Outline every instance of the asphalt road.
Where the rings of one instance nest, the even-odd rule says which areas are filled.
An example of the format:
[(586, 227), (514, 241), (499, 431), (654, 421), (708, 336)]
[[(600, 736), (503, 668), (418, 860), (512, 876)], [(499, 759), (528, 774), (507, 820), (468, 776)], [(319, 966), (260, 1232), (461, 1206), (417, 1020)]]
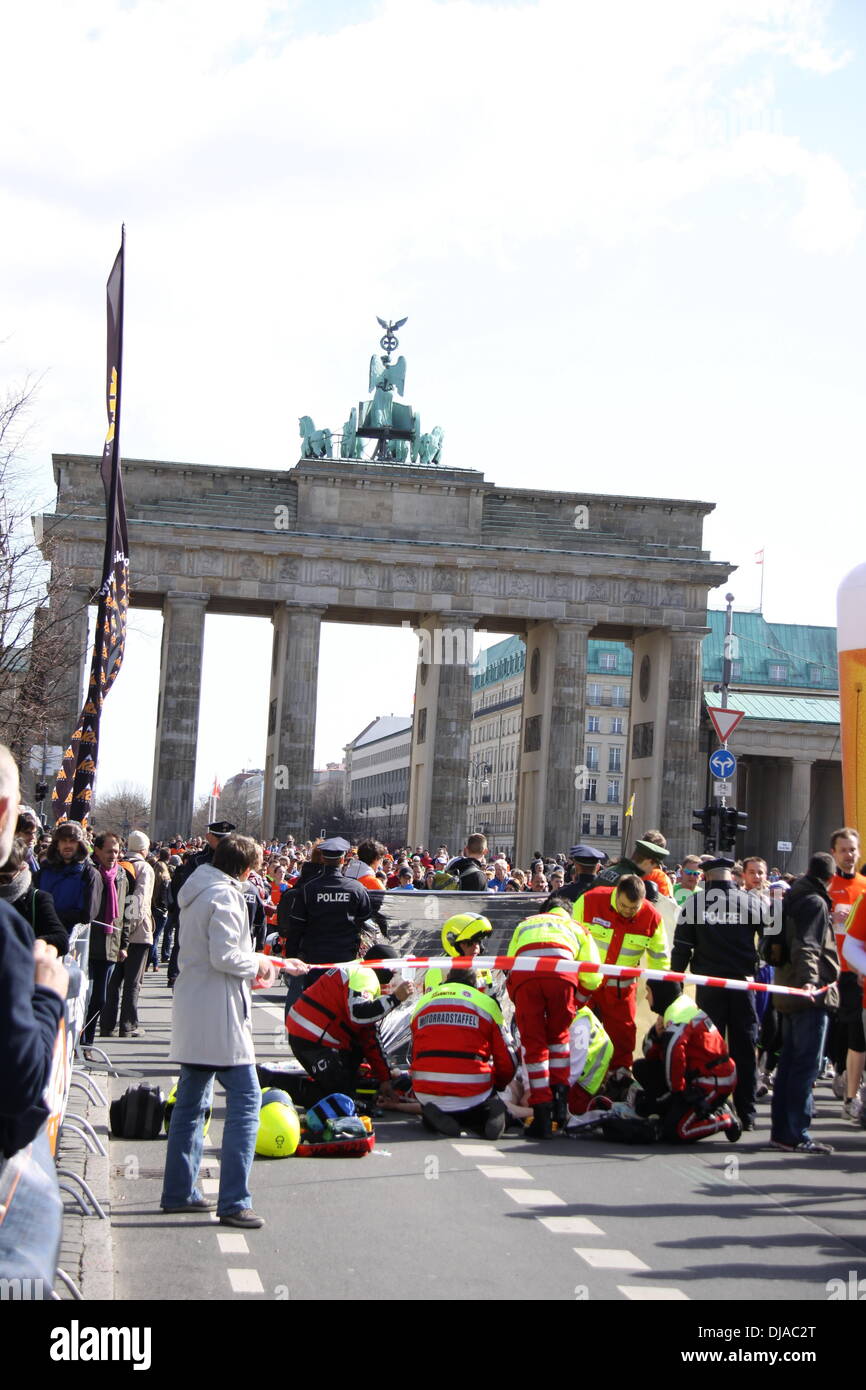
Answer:
[[(251, 1183), (255, 1208), (268, 1224), (259, 1232), (230, 1232), (210, 1217), (166, 1216), (158, 1210), (166, 1142), (111, 1141), (112, 1213), (117, 1299), (364, 1300), (678, 1300), (827, 1301), (830, 1279), (866, 1278), (866, 1215), (862, 1198), (866, 1133), (842, 1120), (828, 1084), (820, 1083), (814, 1133), (838, 1146), (828, 1158), (786, 1155), (769, 1150), (768, 1102), (760, 1102), (758, 1130), (733, 1147), (721, 1136), (689, 1148), (632, 1149), (589, 1139), (538, 1144), (510, 1138), (498, 1144), (432, 1138), (410, 1117), (377, 1122), (377, 1148), (363, 1159), (256, 1159)], [(163, 973), (145, 976), (141, 1013), (147, 1037), (107, 1043), (121, 1076), (111, 1080), (114, 1096), (139, 1076), (169, 1086), (172, 1074), (167, 1058), (171, 996)], [(254, 999), (258, 1060), (284, 1066), (281, 989)], [(216, 1191), (223, 1111), (219, 1088), (204, 1166), (205, 1191)]]

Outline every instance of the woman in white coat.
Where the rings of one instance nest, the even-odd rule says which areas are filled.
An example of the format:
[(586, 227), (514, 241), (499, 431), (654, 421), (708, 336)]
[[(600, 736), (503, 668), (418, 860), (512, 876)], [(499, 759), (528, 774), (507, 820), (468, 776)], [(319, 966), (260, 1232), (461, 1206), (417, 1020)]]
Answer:
[[(170, 1058), (182, 1064), (169, 1132), (161, 1207), (166, 1212), (210, 1211), (214, 1206), (199, 1193), (197, 1183), (202, 1154), (205, 1114), (212, 1101), (214, 1076), (226, 1092), (226, 1119), (223, 1133), (217, 1213), (222, 1224), (253, 1229), (264, 1224), (252, 1209), (248, 1185), (258, 1127), (261, 1095), (256, 1073), (251, 1021), (251, 980), (257, 977), (272, 983), (274, 972), (270, 958), (252, 952), (246, 905), (241, 888), (256, 860), (257, 847), (253, 840), (233, 833), (220, 840), (211, 863), (200, 865), (179, 889), (180, 926), (179, 974), (174, 991)], [(306, 974), (307, 966), (295, 959), (287, 963), (291, 974)]]

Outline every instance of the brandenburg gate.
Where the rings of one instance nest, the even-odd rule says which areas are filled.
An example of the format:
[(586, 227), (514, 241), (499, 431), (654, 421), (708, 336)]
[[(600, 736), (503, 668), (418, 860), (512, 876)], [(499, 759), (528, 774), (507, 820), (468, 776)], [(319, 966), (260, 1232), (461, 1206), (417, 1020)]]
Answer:
[[(523, 864), (535, 848), (556, 853), (578, 839), (578, 770), (583, 766), (587, 641), (597, 637), (629, 641), (634, 651), (627, 789), (637, 788), (640, 826), (661, 826), (678, 857), (691, 842), (691, 813), (702, 797), (704, 770), (698, 762), (701, 662), (708, 591), (726, 581), (732, 566), (711, 560), (703, 545), (703, 521), (713, 504), (695, 501), (498, 487), (481, 472), (442, 464), (442, 431), (421, 434), (417, 415), (393, 398), (404, 391), (405, 360), (391, 361), (397, 325), (383, 324), (385, 356), (370, 363), (370, 398), (352, 410), (335, 450), (332, 434), (301, 417), (302, 457), (293, 468), (263, 469), (131, 459), (122, 462), (129, 529), (132, 605), (162, 610), (163, 630), (151, 825), (154, 840), (188, 832), (192, 816), (205, 617), (208, 612), (270, 617), (273, 626), (265, 778), (264, 834), (307, 836), (312, 785), (319, 641), (322, 621), (411, 626), (422, 636), (414, 703), (408, 837), (412, 844), (463, 846), (469, 761), (472, 632), (518, 633), (527, 644), (518, 791), (517, 858)], [(67, 693), (57, 713), (58, 743), (67, 741), (79, 713), (84, 675), (87, 601), (98, 584), (104, 538), (104, 504), (98, 457), (54, 454), (58, 510), (48, 518), (57, 563), (71, 575), (69, 652), (82, 654), (68, 672)], [(387, 670), (370, 669), (387, 705)], [(544, 478), (544, 456), (528, 461), (527, 473)], [(346, 672), (346, 697), (351, 699), (354, 674)]]

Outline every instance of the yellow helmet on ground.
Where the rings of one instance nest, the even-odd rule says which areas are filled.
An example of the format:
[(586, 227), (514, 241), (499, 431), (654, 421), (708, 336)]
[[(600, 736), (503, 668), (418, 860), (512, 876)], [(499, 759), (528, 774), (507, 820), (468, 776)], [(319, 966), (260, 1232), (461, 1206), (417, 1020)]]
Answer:
[(287, 1093), (276, 1089), (264, 1091), (255, 1148), (256, 1154), (274, 1158), (288, 1157), (294, 1154), (300, 1141), (300, 1121), (296, 1110)]
[(441, 938), (445, 952), (452, 956), (461, 956), (464, 952), (460, 949), (479, 936), (492, 933), (492, 925), (486, 917), (472, 913), (461, 913), (448, 918), (442, 927)]

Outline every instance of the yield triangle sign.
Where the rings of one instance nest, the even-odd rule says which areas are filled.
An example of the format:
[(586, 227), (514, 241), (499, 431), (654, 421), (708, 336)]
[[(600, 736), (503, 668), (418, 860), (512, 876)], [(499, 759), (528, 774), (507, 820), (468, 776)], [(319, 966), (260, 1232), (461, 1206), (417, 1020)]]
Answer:
[(731, 734), (744, 716), (745, 712), (729, 709), (707, 707), (707, 712), (721, 742), (726, 743)]

